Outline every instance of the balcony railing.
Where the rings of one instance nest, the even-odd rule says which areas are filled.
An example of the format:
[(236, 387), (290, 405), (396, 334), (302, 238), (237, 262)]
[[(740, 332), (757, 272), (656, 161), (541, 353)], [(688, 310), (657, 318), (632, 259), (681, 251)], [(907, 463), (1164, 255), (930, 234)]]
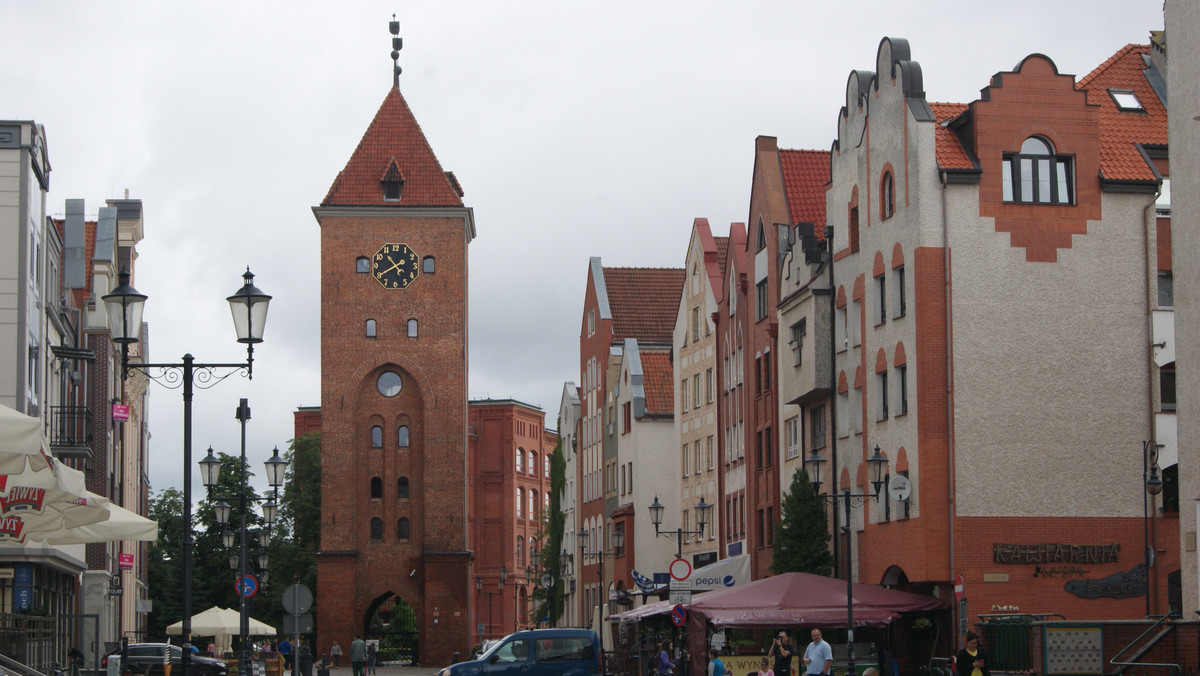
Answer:
[(61, 457), (89, 457), (91, 453), (90, 448), (93, 436), (91, 426), (90, 411), (89, 407), (71, 406), (51, 406), (51, 419), (50, 442), (54, 455)]

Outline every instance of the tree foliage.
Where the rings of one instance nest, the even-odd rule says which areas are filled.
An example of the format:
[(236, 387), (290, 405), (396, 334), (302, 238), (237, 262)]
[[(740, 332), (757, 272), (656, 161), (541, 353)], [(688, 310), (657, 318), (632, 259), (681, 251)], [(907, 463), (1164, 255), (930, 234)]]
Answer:
[(832, 570), (832, 556), (829, 548), (830, 536), (827, 513), (823, 501), (814, 492), (805, 469), (801, 467), (794, 474), (788, 492), (783, 496), (780, 518), (776, 530), (773, 560), (770, 569), (774, 575), (789, 572), (804, 572), (829, 576)]
[[(255, 534), (266, 525), (260, 509), (263, 501), (251, 485), (247, 485), (245, 507), (241, 503), (240, 457), (220, 453), (221, 468), (217, 485), (208, 497), (201, 492), (193, 510), (192, 611), (194, 615), (215, 605), (235, 609), (240, 606), (235, 584), (239, 572), (230, 567), (230, 555), (240, 553), (241, 516), (245, 513), (247, 529), (247, 570), (262, 579), (258, 558), (263, 551)], [(315, 593), (316, 565), (315, 558), (320, 540), (320, 434), (314, 433), (295, 439), (284, 456), (289, 463), (278, 499), (279, 515), (267, 547), (269, 580), (249, 602), (250, 615), (280, 629), (283, 615), (281, 600), (283, 590), (296, 581), (307, 585)], [(182, 548), (184, 535), (183, 500), (180, 490), (169, 488), (150, 496), (150, 518), (159, 522), (159, 540), (150, 546), (148, 560), (149, 596), (153, 603), (148, 622), (150, 638), (162, 638), (166, 626), (182, 619)], [(233, 508), (227, 526), (217, 525), (214, 505), (220, 497)], [(233, 549), (225, 548), (221, 533), (226, 527), (236, 535)], [(247, 461), (247, 482), (254, 477)]]
[(544, 534), (542, 555), (542, 566), (552, 577), (553, 583), (549, 590), (540, 586), (533, 593), (535, 622), (548, 617), (553, 625), (563, 612), (564, 599), (562, 575), (564, 565), (561, 554), (564, 531), (565, 516), (561, 508), (561, 497), (565, 484), (565, 460), (562, 455), (562, 440), (561, 435), (551, 457), (550, 476), (550, 503), (543, 521)]

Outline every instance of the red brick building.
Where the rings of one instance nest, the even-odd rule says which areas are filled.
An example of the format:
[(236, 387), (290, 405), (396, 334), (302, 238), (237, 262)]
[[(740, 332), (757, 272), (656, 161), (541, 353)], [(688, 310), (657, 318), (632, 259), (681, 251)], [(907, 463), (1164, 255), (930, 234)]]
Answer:
[[(545, 429), (545, 412), (539, 408), (513, 400), (475, 400), (470, 403), (469, 514), (471, 529), (471, 549), (475, 556), (472, 588), (474, 611), (472, 639), (500, 638), (517, 629), (537, 624), (531, 598), (541, 576), (539, 566), (534, 566), (534, 552), (540, 552), (544, 538), (544, 515), (550, 498), (550, 462), (557, 443), (557, 434)], [(502, 570), (505, 582), (500, 584)]]
[(393, 634), (425, 664), (445, 664), (470, 648), (471, 559), (467, 501), (467, 248), (475, 233), (472, 210), (463, 205), (457, 179), (442, 169), (398, 87), (391, 88), (350, 159), (314, 213), (321, 227), (322, 461), (322, 540), (318, 560), (318, 645), (349, 644), (354, 634)]

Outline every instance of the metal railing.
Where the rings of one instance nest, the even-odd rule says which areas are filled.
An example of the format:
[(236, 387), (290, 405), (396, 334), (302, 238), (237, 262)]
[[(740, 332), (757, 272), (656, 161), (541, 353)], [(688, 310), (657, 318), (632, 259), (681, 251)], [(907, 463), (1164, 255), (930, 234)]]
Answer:
[[(1175, 674), (1182, 674), (1182, 669), (1179, 664), (1143, 662), (1137, 661), (1168, 635), (1174, 632), (1176, 626), (1169, 622), (1179, 616), (1173, 612), (1162, 616), (1117, 653), (1110, 660), (1110, 664), (1119, 667), (1117, 673), (1121, 675), (1133, 667), (1151, 667), (1170, 671)], [(1117, 659), (1127, 652), (1132, 653), (1129, 659), (1125, 660)], [(1160, 630), (1157, 634), (1148, 640), (1142, 641), (1155, 630)]]
[(41, 674), (51, 674), (55, 664), (60, 661), (61, 656), (57, 654), (59, 647), (56, 640), (56, 620), (52, 618), (0, 613), (0, 654), (12, 661)]
[(51, 406), (50, 445), (56, 448), (67, 448), (84, 449), (89, 448), (92, 440), (92, 433), (90, 415), (90, 409), (85, 406)]

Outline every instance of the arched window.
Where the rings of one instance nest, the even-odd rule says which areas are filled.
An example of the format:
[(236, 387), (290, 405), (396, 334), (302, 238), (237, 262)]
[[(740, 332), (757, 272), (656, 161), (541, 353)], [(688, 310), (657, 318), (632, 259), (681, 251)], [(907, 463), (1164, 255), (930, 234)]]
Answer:
[(410, 537), (410, 523), (408, 518), (401, 517), (397, 522), (397, 529), (396, 534), (398, 540), (408, 540)]
[(523, 473), (524, 471), (524, 462), (525, 454), (524, 450), (517, 448), (515, 455), (516, 462), (515, 467), (515, 471)]
[(400, 499), (407, 499), (409, 496), (409, 487), (410, 485), (408, 477), (401, 476), (397, 481), (397, 497)]
[(370, 524), (370, 538), (373, 540), (382, 540), (383, 526), (382, 519), (376, 517), (371, 519)]
[(382, 428), (377, 425), (371, 427), (370, 435), (371, 445), (372, 448), (382, 448)]
[(546, 492), (543, 497), (544, 497), (544, 507), (545, 509), (549, 509), (550, 505), (550, 497), (551, 497), (549, 492)]
[(435, 260), (433, 256), (425, 256), (422, 260), (422, 274), (434, 274), (435, 270)]
[(894, 189), (894, 177), (890, 170), (884, 172), (881, 182), (880, 196), (881, 202), (881, 218), (885, 220), (891, 217), (894, 213), (895, 204)]
[(525, 497), (525, 492), (523, 488), (517, 488), (516, 495), (516, 501), (515, 514), (517, 518), (523, 518), (523, 509)]
[(370, 262), (368, 257), (362, 256), (356, 258), (356, 273), (368, 273), (370, 270)]
[(1074, 185), (1071, 156), (1057, 155), (1051, 143), (1042, 137), (1031, 136), (1023, 142), (1019, 153), (1008, 153), (1004, 155), (1002, 170), (1003, 199), (1007, 202), (1029, 203), (1072, 204)]
[(414, 338), (418, 337), (418, 319), (408, 319), (407, 322), (407, 336), (410, 338)]
[(528, 454), (528, 473), (532, 476), (536, 476), (538, 471), (537, 453), (531, 450)]
[(529, 545), (528, 549), (530, 560), (531, 566), (537, 557), (538, 547), (537, 539), (530, 536), (529, 541)]
[(533, 489), (529, 490), (529, 519), (535, 519), (538, 511), (538, 491)]
[(410, 444), (410, 439), (409, 428), (402, 424), (398, 429), (398, 446), (401, 448), (407, 448)]
[(378, 499), (382, 498), (383, 486), (381, 477), (372, 477), (370, 484), (370, 495), (371, 499)]
[(365, 325), (365, 335), (372, 338), (376, 337), (376, 320), (372, 319), (367, 319)]

